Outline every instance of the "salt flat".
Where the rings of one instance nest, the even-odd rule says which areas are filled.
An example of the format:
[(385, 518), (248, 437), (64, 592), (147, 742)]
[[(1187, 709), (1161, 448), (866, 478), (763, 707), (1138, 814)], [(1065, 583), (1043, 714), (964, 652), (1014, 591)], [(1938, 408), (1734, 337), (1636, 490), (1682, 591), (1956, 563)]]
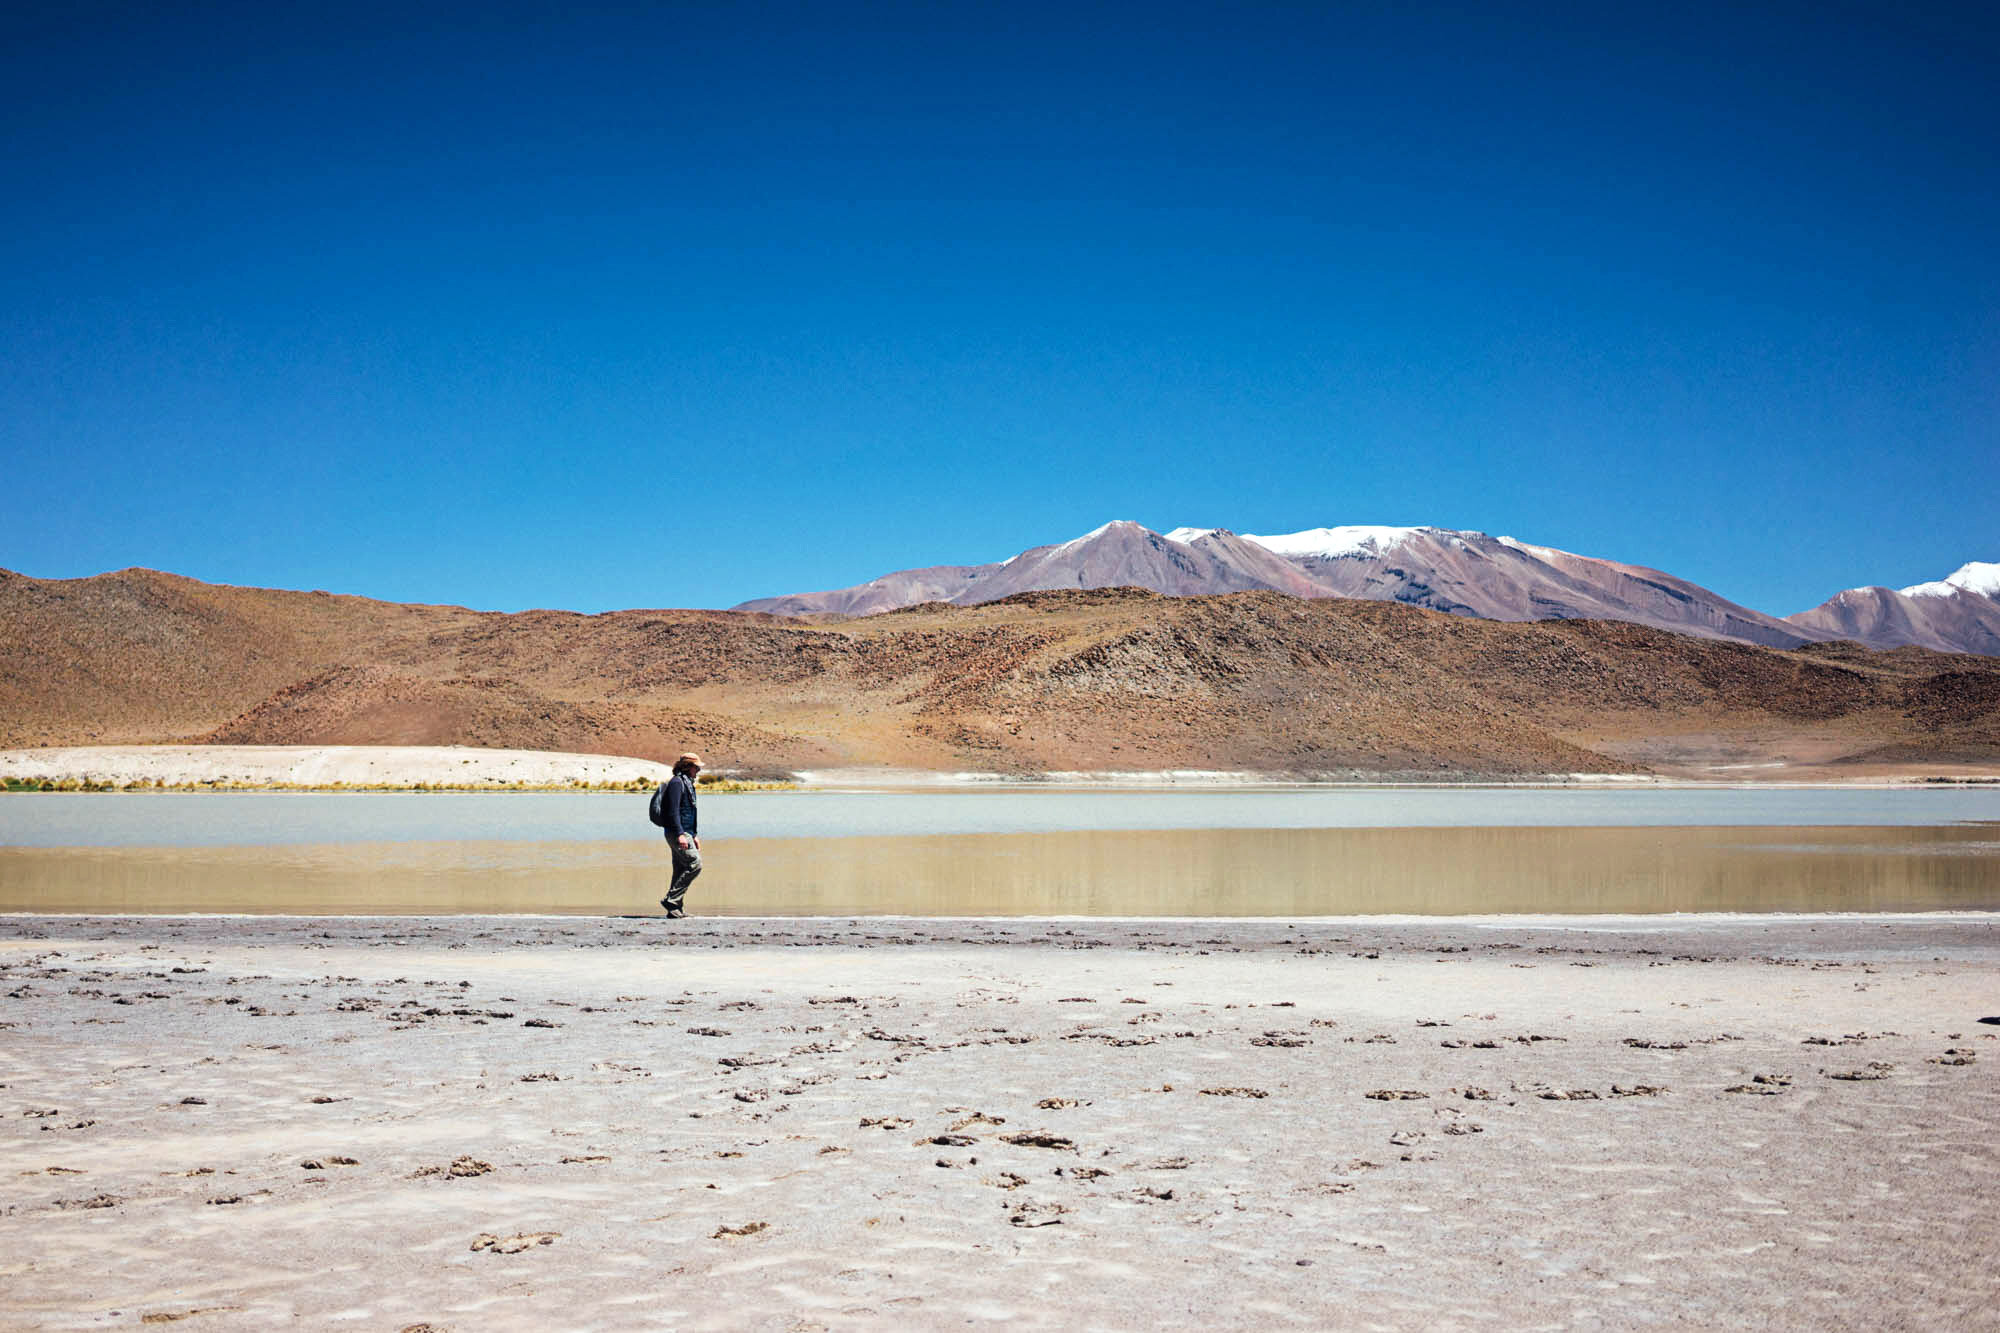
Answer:
[(0, 917), (0, 1324), (66, 1330), (186, 1319), (188, 1327), (549, 1328), (1189, 1327), (1994, 1326), (1999, 1080), (2000, 917), (1912, 916), (1180, 920)]
[(606, 785), (665, 780), (669, 765), (613, 755), (459, 746), (319, 745), (130, 745), (126, 746), (65, 746), (0, 750), (0, 777), (25, 781), (78, 780), (117, 785), (201, 786), (218, 784), (322, 786), (507, 785), (531, 786)]

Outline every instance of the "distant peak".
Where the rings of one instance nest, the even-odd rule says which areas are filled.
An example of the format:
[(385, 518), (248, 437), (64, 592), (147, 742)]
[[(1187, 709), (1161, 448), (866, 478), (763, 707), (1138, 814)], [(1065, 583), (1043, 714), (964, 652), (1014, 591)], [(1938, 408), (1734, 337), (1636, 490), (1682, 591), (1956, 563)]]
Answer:
[(1145, 531), (1143, 526), (1132, 520), (1112, 520), (1080, 536), (1060, 544), (1057, 549), (1062, 550), (1073, 549), (1102, 537), (1118, 529), (1134, 529)]
[(1224, 530), (1215, 528), (1178, 527), (1164, 534), (1167, 540), (1183, 544), (1187, 544)]
[(1975, 593), (1987, 597), (2000, 598), (2000, 563), (1986, 562), (1968, 562), (1944, 580), (1928, 582), (1900, 589), (1903, 595), (1917, 597), (1947, 597), (1961, 591)]

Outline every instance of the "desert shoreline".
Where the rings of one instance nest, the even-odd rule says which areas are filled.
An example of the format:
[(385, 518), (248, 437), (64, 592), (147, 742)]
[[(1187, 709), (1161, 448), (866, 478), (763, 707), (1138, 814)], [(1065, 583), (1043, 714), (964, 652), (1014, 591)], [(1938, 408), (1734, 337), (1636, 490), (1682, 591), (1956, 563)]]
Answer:
[[(0, 781), (89, 784), (117, 791), (293, 790), (624, 791), (666, 780), (669, 764), (624, 756), (457, 746), (302, 746), (126, 745), (122, 746), (61, 746), (0, 750)], [(1349, 772), (1308, 776), (1236, 770), (1149, 770), (1020, 774), (890, 768), (808, 768), (786, 776), (802, 790), (1209, 790), (1367, 787), (1582, 788), (1845, 788), (2000, 784), (2000, 771), (1976, 765), (1913, 765), (1833, 773), (1822, 767), (1761, 766), (1752, 771), (1702, 777), (1648, 773), (1483, 774), (1471, 772)]]
[(775, 918), (0, 916), (0, 1018), (10, 1065), (0, 1092), (0, 1170), (14, 1186), (0, 1226), (0, 1325), (69, 1330), (188, 1318), (192, 1327), (673, 1328), (1494, 1326), (1763, 1323), (1775, 1327), (1991, 1326), (2000, 1230), (1990, 1206), (2000, 1155), (2000, 965), (2000, 913), (1218, 919)]

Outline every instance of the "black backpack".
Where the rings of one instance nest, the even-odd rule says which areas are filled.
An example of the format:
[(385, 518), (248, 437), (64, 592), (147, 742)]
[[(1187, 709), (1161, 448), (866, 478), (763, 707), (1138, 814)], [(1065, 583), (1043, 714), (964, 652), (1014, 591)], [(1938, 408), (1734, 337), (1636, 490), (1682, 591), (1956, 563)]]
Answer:
[(653, 793), (649, 802), (649, 819), (652, 824), (661, 828), (666, 828), (668, 824), (664, 803), (668, 784), (663, 781)]

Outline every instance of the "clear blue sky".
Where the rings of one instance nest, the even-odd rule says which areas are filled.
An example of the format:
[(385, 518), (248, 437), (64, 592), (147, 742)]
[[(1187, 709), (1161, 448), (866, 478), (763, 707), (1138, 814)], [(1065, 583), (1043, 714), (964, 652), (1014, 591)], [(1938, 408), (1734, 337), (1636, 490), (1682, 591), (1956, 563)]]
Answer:
[(1194, 5), (202, 6), (84, 4), (10, 16), (0, 56), (0, 565), (49, 578), (144, 564), (208, 580), (507, 609), (709, 605), (854, 583), (898, 567), (992, 560), (1120, 518), (1270, 533), (1339, 523), (1444, 524), (1658, 566), (1780, 615), (1858, 583), (1916, 583), (2000, 550), (2000, 32), (1989, 6)]

